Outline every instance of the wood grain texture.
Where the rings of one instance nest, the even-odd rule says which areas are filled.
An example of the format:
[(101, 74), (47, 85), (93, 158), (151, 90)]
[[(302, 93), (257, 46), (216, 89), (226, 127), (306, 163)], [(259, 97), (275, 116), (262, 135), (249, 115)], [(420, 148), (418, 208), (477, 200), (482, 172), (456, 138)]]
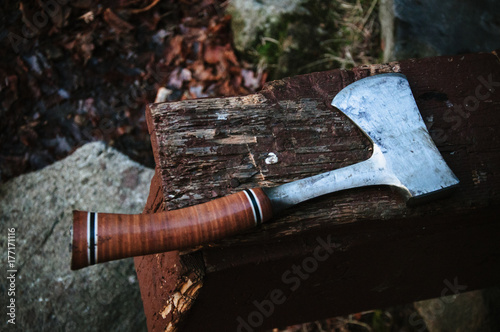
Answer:
[[(200, 252), (176, 256), (175, 260), (190, 259), (199, 263), (192, 269), (181, 267), (206, 277), (191, 310), (163, 317), (157, 313), (172, 300), (172, 293), (157, 291), (162, 275), (172, 268), (173, 256), (156, 255), (156, 262), (141, 260), (140, 272), (151, 268), (146, 287), (138, 270), (149, 329), (153, 331), (178, 324), (186, 315), (185, 331), (207, 331), (234, 330), (238, 325), (237, 317), (245, 319), (256, 310), (255, 303), (267, 300), (274, 289), (284, 290), (286, 302), (276, 307), (272, 315), (265, 318), (259, 330), (441, 295), (444, 280), (465, 282), (468, 290), (493, 285), (500, 276), (500, 249), (496, 243), (500, 230), (496, 214), (500, 201), (500, 136), (500, 64), (496, 53), (432, 58), (380, 65), (356, 67), (351, 71), (337, 70), (301, 76), (269, 83), (260, 93), (248, 96), (151, 105), (147, 113), (157, 165), (157, 186), (152, 189), (161, 200), (160, 208), (174, 209), (238, 191), (244, 188), (275, 185), (351, 164), (367, 159), (371, 153), (370, 143), (344, 115), (329, 105), (333, 96), (350, 83), (370, 75), (385, 72), (401, 72), (407, 76), (423, 118), (439, 150), (461, 182), (458, 190), (448, 197), (415, 207), (407, 207), (398, 194), (385, 187), (362, 188), (333, 194), (304, 203), (275, 220), (247, 233), (207, 245)], [(333, 254), (307, 279), (300, 279), (300, 288), (290, 293), (290, 284), (283, 282), (283, 274), (312, 256), (318, 245), (318, 236), (328, 242)], [(269, 152), (276, 154), (278, 163), (266, 163)], [(172, 285), (179, 282), (187, 272), (183, 272)]]
[(186, 249), (230, 236), (257, 226), (272, 218), (271, 201), (259, 187), (223, 197), (198, 205), (181, 209), (150, 214), (135, 215), (74, 211), (72, 266), (73, 271), (90, 265), (125, 258), (176, 250)]

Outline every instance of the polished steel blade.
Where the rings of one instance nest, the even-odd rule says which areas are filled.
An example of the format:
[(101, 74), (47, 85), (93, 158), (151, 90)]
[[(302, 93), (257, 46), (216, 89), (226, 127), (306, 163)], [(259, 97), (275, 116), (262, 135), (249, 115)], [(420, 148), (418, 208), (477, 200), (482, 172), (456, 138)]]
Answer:
[(332, 101), (332, 105), (344, 113), (369, 137), (373, 144), (373, 155), (367, 160), (353, 165), (275, 187), (266, 190), (273, 204), (281, 209), (332, 192), (358, 187), (377, 185), (389, 185), (400, 189), (407, 199), (427, 195), (457, 185), (459, 181), (445, 162), (431, 138), (418, 109), (406, 77), (400, 74), (382, 74), (360, 80), (344, 88)]

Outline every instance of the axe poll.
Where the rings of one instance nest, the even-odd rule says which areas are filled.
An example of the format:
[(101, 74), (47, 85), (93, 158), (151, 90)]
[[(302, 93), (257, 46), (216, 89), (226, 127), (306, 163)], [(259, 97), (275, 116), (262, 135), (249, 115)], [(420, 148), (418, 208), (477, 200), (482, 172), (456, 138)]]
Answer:
[(408, 201), (428, 196), (448, 188), (456, 186), (459, 182), (440, 154), (431, 138), (419, 111), (405, 75), (392, 73), (376, 75), (354, 82), (338, 93), (331, 104), (349, 117), (373, 143), (373, 153), (369, 159), (349, 166), (270, 188), (252, 188), (202, 204), (181, 209), (151, 214), (132, 215), (74, 211), (74, 222), (72, 232), (72, 259), (71, 268), (75, 270), (98, 263), (124, 258), (187, 248), (221, 239), (249, 229), (269, 220), (287, 208), (304, 201), (333, 192), (364, 186), (387, 185), (397, 188)]

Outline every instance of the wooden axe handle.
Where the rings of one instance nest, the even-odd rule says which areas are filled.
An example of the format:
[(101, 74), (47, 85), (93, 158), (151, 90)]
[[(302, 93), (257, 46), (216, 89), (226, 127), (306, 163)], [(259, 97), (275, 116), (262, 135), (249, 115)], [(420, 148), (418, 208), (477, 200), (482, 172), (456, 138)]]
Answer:
[(202, 204), (177, 210), (148, 214), (133, 215), (74, 211), (72, 254), (71, 270), (76, 270), (98, 263), (130, 257), (183, 249), (209, 242), (215, 241), (251, 228), (261, 223), (269, 220), (272, 216), (271, 202), (261, 188), (246, 190)]

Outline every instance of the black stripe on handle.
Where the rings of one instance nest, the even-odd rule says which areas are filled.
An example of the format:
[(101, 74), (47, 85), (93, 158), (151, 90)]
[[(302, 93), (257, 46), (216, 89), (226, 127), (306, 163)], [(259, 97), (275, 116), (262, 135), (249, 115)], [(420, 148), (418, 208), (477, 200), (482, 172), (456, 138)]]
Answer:
[(96, 253), (95, 232), (96, 232), (95, 225), (96, 213), (92, 212), (89, 212), (90, 216), (89, 229), (89, 244), (88, 242), (89, 248), (89, 265), (93, 265), (96, 264)]
[(255, 195), (252, 190), (247, 189), (243, 190), (247, 193), (250, 198), (253, 208), (255, 212), (256, 218), (256, 224), (259, 225), (262, 223), (262, 217), (260, 208), (256, 198)]

